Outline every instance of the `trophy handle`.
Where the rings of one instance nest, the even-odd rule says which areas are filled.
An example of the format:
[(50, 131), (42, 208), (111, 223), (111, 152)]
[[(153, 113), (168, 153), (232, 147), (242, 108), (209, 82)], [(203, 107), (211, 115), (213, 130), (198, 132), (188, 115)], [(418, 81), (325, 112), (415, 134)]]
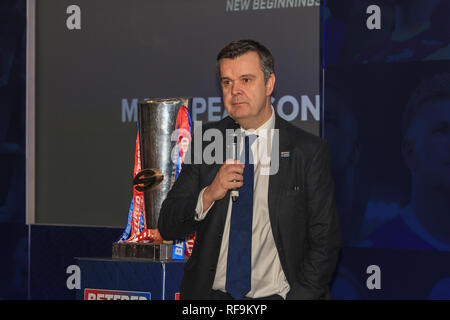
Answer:
[(164, 176), (161, 171), (155, 168), (148, 168), (142, 170), (138, 173), (136, 175), (133, 181), (134, 188), (138, 191), (147, 191), (156, 189), (161, 183), (164, 179)]

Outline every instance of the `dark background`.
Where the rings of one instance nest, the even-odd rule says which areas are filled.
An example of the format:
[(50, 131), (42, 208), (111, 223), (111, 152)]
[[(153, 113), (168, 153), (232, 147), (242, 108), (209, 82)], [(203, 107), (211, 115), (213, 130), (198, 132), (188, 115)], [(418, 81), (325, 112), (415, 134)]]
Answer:
[[(274, 108), (280, 98), (291, 94), (300, 104), (302, 95), (306, 95), (315, 105), (315, 96), (320, 94), (321, 120), (314, 120), (309, 110), (307, 122), (297, 117), (293, 123), (328, 140), (332, 154), (332, 166), (337, 165), (348, 146), (353, 126), (357, 129), (359, 152), (354, 183), (351, 188), (336, 182), (337, 202), (352, 195), (354, 203), (351, 210), (339, 210), (344, 244), (332, 285), (332, 297), (338, 299), (450, 299), (450, 253), (446, 250), (397, 247), (405, 235), (393, 221), (400, 216), (400, 211), (410, 200), (411, 176), (401, 157), (400, 119), (407, 101), (422, 78), (450, 69), (449, 1), (335, 0), (322, 1), (321, 6), (226, 12), (226, 1), (76, 1), (38, 1), (36, 18), (36, 146), (36, 183), (35, 224), (25, 224), (26, 166), (25, 138), (26, 128), (26, 0), (5, 0), (0, 3), (0, 220), (0, 233), (4, 239), (0, 248), (0, 299), (75, 299), (75, 291), (67, 287), (67, 267), (76, 263), (74, 257), (107, 257), (111, 255), (111, 244), (123, 231), (132, 194), (131, 183), (136, 122), (122, 119), (122, 103), (149, 97), (193, 96), (198, 103), (221, 97), (216, 79), (215, 56), (221, 47), (234, 38), (255, 38), (268, 46), (276, 58), (277, 86), (274, 95)], [(65, 10), (68, 4), (78, 4), (82, 10), (82, 30), (67, 31)], [(376, 3), (381, 9), (381, 30), (368, 30), (366, 7)], [(380, 267), (381, 288), (371, 289), (366, 283), (372, 274), (366, 270), (373, 265)], [(206, 111), (198, 115), (197, 120), (207, 121), (220, 117), (221, 111), (213, 113), (213, 119)], [(373, 231), (384, 243), (367, 243)], [(400, 7), (408, 4), (411, 15), (407, 20)], [(285, 103), (283, 112), (290, 114), (292, 107)]]

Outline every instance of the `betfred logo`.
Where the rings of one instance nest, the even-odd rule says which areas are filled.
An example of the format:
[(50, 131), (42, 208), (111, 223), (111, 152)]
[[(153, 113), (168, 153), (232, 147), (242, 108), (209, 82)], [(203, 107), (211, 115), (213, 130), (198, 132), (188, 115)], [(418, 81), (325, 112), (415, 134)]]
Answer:
[(84, 300), (151, 300), (151, 294), (152, 293), (148, 292), (122, 291), (116, 290), (92, 289), (84, 289)]

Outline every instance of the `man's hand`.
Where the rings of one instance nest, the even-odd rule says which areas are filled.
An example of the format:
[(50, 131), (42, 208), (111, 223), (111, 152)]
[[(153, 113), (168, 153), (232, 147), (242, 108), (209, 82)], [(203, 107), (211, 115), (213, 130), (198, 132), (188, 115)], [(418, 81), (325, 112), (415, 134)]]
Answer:
[(243, 183), (243, 172), (245, 165), (238, 162), (237, 160), (229, 159), (222, 165), (215, 177), (213, 181), (205, 190), (203, 194), (203, 208), (209, 208), (213, 202), (222, 199), (226, 194), (228, 190), (242, 187)]

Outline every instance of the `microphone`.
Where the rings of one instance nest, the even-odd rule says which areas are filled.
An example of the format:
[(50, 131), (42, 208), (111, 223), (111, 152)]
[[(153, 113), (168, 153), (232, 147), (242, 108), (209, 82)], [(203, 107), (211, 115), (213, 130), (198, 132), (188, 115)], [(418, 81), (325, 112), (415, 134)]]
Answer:
[[(236, 121), (233, 126), (233, 143), (232, 141), (233, 158), (234, 160), (238, 160), (238, 153), (237, 142), (238, 136), (236, 133), (236, 129), (237, 131), (240, 127), (240, 126)], [(233, 190), (232, 188), (231, 195), (232, 201), (235, 202), (238, 200), (239, 194), (239, 190), (238, 188), (234, 188)], [(237, 182), (237, 180), (233, 180), (233, 182)]]

